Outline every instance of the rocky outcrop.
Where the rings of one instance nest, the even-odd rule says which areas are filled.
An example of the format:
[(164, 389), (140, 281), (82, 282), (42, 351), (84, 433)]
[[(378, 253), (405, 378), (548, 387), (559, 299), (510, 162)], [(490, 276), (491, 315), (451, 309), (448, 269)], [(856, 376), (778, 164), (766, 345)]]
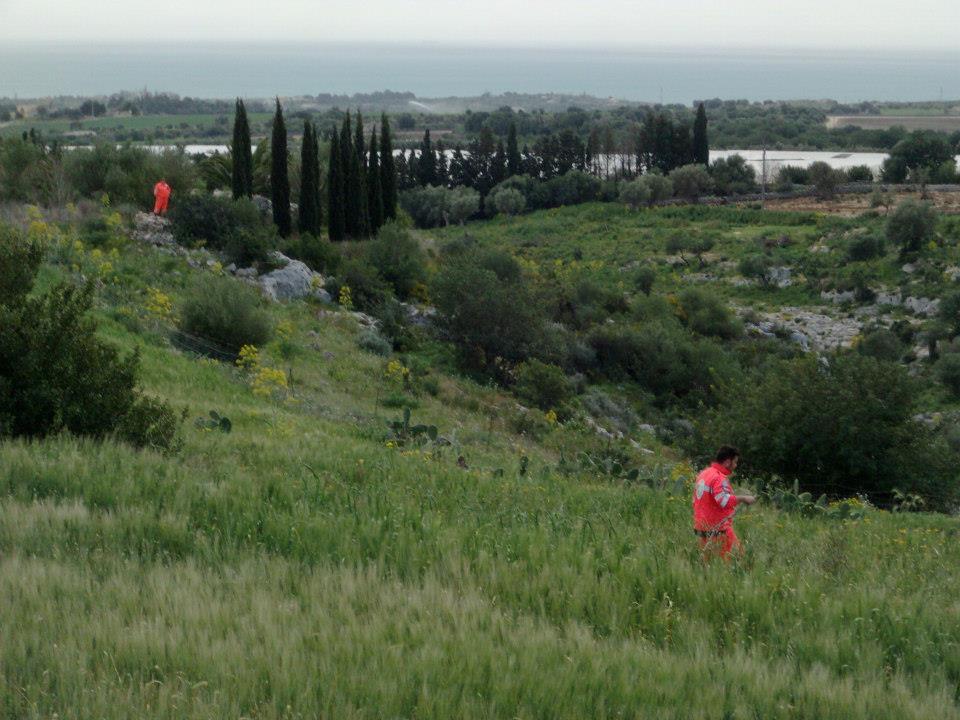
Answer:
[(313, 296), (328, 302), (331, 296), (323, 289), (324, 279), (320, 274), (313, 271), (303, 262), (291, 259), (279, 253), (274, 253), (272, 258), (283, 266), (261, 276), (256, 280), (264, 295), (274, 301), (286, 301)]
[(171, 224), (167, 218), (144, 212), (138, 212), (134, 219), (134, 229), (132, 233), (133, 240), (156, 246), (170, 246), (176, 244), (172, 233)]

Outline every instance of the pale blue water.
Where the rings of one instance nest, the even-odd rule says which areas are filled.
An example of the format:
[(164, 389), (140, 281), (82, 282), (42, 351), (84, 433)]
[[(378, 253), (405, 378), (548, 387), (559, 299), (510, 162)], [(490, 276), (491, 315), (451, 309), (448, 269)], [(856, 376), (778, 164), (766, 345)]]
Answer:
[(368, 92), (378, 90), (412, 91), (421, 97), (470, 96), (490, 92), (562, 92), (647, 101), (683, 102), (711, 98), (762, 100), (832, 98), (840, 101), (883, 100), (913, 101), (960, 98), (960, 53), (911, 53), (783, 51), (545, 50), (507, 48), (464, 48), (424, 45), (295, 45), (185, 44), (165, 46), (83, 46), (4, 43), (0, 48), (0, 96), (31, 97), (64, 94), (106, 94), (122, 90), (172, 91), (186, 96), (219, 97)]

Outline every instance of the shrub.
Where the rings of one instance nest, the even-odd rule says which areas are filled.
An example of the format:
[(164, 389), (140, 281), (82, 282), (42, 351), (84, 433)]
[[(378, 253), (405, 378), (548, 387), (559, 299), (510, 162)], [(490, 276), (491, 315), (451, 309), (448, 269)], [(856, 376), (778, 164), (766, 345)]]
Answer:
[(261, 346), (271, 339), (273, 328), (269, 316), (261, 307), (261, 300), (255, 290), (240, 282), (228, 277), (204, 278), (192, 288), (183, 304), (179, 326), (183, 332), (203, 338), (216, 344), (231, 352), (238, 352), (243, 345)]
[(488, 201), (497, 213), (508, 215), (516, 215), (522, 213), (526, 208), (526, 199), (522, 192), (514, 188), (499, 188), (490, 194)]
[(341, 264), (338, 274), (327, 278), (325, 288), (335, 300), (341, 296), (341, 288), (349, 287), (353, 306), (360, 310), (367, 311), (376, 307), (387, 299), (390, 295), (390, 290), (387, 284), (380, 276), (376, 268), (367, 259), (363, 255), (345, 259)]
[[(29, 296), (37, 266), (33, 259), (33, 249), (15, 232), (5, 228), (6, 242), (0, 244), (0, 258), (6, 260), (16, 252), (20, 253), (23, 286), (18, 289), (0, 288), (0, 436), (42, 437), (64, 431), (101, 439), (117, 432), (136, 445), (154, 444), (160, 447), (171, 447), (176, 428), (170, 433), (127, 433), (135, 415), (140, 427), (176, 426), (173, 413), (166, 404), (143, 399), (137, 387), (139, 355), (135, 353), (122, 357), (117, 350), (97, 337), (95, 323), (87, 317), (93, 301), (92, 285), (78, 287), (62, 284), (40, 295)], [(4, 271), (0, 276), (5, 286), (11, 276)]]
[(763, 254), (755, 253), (744, 257), (740, 261), (738, 267), (739, 272), (746, 278), (752, 279), (758, 282), (765, 287), (772, 287), (770, 272), (774, 265), (772, 258)]
[(960, 354), (956, 353), (949, 353), (942, 356), (936, 363), (936, 374), (938, 379), (947, 389), (953, 398), (960, 398)]
[(384, 280), (391, 284), (397, 295), (404, 299), (409, 297), (414, 287), (426, 279), (426, 256), (417, 240), (405, 229), (393, 222), (389, 222), (380, 229), (376, 238), (366, 245), (367, 257), (370, 263), (379, 273)]
[(848, 242), (846, 250), (846, 256), (849, 261), (856, 262), (867, 261), (882, 256), (886, 250), (884, 237), (873, 234), (855, 236)]
[(181, 444), (180, 431), (185, 415), (177, 414), (167, 403), (140, 394), (134, 401), (129, 410), (122, 417), (114, 430), (117, 438), (134, 446), (168, 452), (178, 450)]
[(673, 195), (674, 190), (672, 182), (669, 178), (663, 175), (658, 171), (654, 171), (639, 177), (639, 182), (649, 190), (649, 203), (652, 204), (670, 199)]
[(518, 366), (515, 392), (521, 399), (543, 410), (557, 409), (564, 405), (573, 395), (573, 388), (570, 381), (559, 367), (541, 362), (535, 359), (531, 359)]
[(579, 170), (574, 170), (550, 179), (543, 183), (543, 189), (547, 195), (546, 207), (559, 207), (579, 204), (596, 200), (600, 189), (600, 180)]
[(471, 188), (462, 186), (452, 189), (439, 186), (428, 186), (403, 192), (400, 196), (401, 206), (411, 217), (416, 225), (421, 228), (430, 228), (447, 225), (452, 222), (461, 224), (479, 211), (480, 195)]
[(711, 190), (713, 183), (710, 175), (704, 166), (697, 164), (690, 164), (674, 169), (669, 176), (675, 195), (690, 200), (694, 201)]
[(596, 354), (596, 368), (586, 368), (600, 371), (613, 380), (632, 379), (656, 397), (659, 403), (664, 404), (679, 399), (689, 399), (695, 402), (711, 400), (717, 377), (724, 377), (732, 371), (732, 367), (721, 348), (712, 342), (693, 339), (674, 322), (650, 322), (637, 329), (613, 325), (602, 325), (593, 329), (587, 339)]
[(774, 190), (781, 192), (789, 192), (793, 189), (795, 185), (810, 185), (810, 177), (807, 168), (787, 165), (780, 168), (774, 181)]
[(709, 166), (709, 173), (717, 193), (721, 195), (739, 195), (753, 192), (756, 188), (756, 174), (752, 166), (740, 155), (734, 155), (716, 160)]
[(175, 208), (190, 197), (189, 193), (197, 185), (197, 169), (190, 157), (175, 149), (157, 154), (143, 148), (129, 146), (117, 147), (113, 144), (104, 143), (82, 152), (67, 153), (64, 162), (65, 174), (70, 184), (83, 196), (92, 198), (107, 192), (114, 204), (130, 204), (145, 208), (153, 206), (153, 186), (160, 178), (164, 178), (172, 188), (171, 209)]
[(729, 340), (740, 336), (743, 331), (742, 325), (730, 310), (722, 301), (710, 292), (696, 288), (691, 288), (684, 291), (679, 297), (679, 314), (683, 322), (693, 331), (700, 335), (711, 336)]
[(336, 245), (324, 237), (318, 237), (308, 234), (303, 234), (298, 237), (289, 239), (283, 249), (284, 254), (292, 258), (302, 261), (313, 270), (325, 274), (337, 273), (341, 260), (340, 251)]
[(369, 328), (360, 332), (357, 338), (357, 346), (364, 350), (380, 356), (390, 356), (392, 349), (392, 344), (375, 329)]
[(898, 205), (888, 217), (886, 227), (886, 237), (892, 243), (900, 247), (902, 255), (919, 252), (932, 239), (938, 218), (937, 213), (929, 204), (910, 200), (906, 200)]
[(670, 236), (665, 243), (665, 248), (666, 252), (678, 255), (683, 262), (688, 263), (685, 254), (689, 253), (695, 256), (701, 265), (704, 265), (703, 255), (714, 247), (714, 239), (697, 235), (692, 235), (677, 233)]
[(938, 314), (941, 321), (948, 326), (954, 335), (960, 334), (960, 292), (954, 291), (944, 296), (941, 300), (939, 307)]
[(871, 167), (864, 165), (848, 168), (844, 173), (846, 181), (853, 183), (870, 183), (874, 182), (874, 174)]
[(8, 225), (0, 224), (0, 305), (14, 305), (19, 303), (30, 291), (43, 256), (43, 249), (39, 243), (29, 241), (20, 231)]
[(651, 191), (648, 183), (644, 182), (641, 177), (633, 181), (623, 183), (620, 190), (619, 198), (620, 202), (635, 210), (650, 203), (651, 197)]
[(771, 481), (777, 477), (788, 483), (797, 481), (803, 490), (837, 496), (865, 493), (878, 502), (888, 501), (895, 486), (915, 492), (930, 490), (939, 498), (946, 497), (952, 460), (935, 449), (931, 435), (911, 419), (916, 395), (914, 384), (904, 367), (855, 353), (845, 353), (824, 362), (813, 356), (777, 363), (757, 377), (726, 387), (723, 405), (701, 416), (700, 429), (705, 440), (704, 451), (725, 443), (736, 444), (743, 453), (743, 473), (762, 481)]
[(634, 286), (646, 296), (650, 295), (654, 284), (656, 280), (656, 270), (650, 266), (641, 266), (633, 275)]
[(884, 328), (878, 328), (865, 334), (863, 338), (857, 346), (857, 350), (862, 354), (880, 360), (891, 362), (896, 362), (900, 360), (904, 351), (903, 343), (894, 332)]
[(457, 343), (466, 364), (491, 371), (496, 365), (497, 357), (514, 363), (535, 356), (539, 338), (543, 335), (544, 315), (521, 276), (517, 263), (502, 253), (469, 252), (450, 258), (434, 280), (432, 294), (440, 314), (439, 323), (448, 336)]
[(224, 251), (230, 261), (242, 265), (265, 260), (269, 251), (277, 246), (277, 237), (272, 223), (265, 222), (253, 202), (246, 199), (234, 200), (201, 194), (183, 198), (170, 211), (173, 233), (178, 243), (187, 246), (205, 245), (212, 249)]
[(840, 174), (826, 162), (818, 161), (811, 164), (807, 171), (809, 182), (814, 186), (817, 197), (821, 199), (829, 199), (833, 197), (841, 180)]

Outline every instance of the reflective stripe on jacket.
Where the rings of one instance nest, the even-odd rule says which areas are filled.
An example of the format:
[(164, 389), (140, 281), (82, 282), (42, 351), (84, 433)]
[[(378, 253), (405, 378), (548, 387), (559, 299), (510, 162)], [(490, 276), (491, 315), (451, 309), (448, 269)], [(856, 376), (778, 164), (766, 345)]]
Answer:
[(738, 501), (731, 488), (728, 478), (731, 471), (718, 463), (714, 462), (697, 476), (693, 497), (694, 521), (695, 529), (705, 531), (720, 530), (730, 525)]

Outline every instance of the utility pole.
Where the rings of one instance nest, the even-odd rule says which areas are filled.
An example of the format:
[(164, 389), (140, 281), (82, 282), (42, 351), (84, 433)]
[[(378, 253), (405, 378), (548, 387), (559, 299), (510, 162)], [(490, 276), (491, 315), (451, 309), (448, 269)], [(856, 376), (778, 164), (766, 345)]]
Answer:
[(765, 206), (767, 177), (766, 170), (766, 143), (764, 142), (762, 149), (762, 158), (761, 181), (761, 208)]

